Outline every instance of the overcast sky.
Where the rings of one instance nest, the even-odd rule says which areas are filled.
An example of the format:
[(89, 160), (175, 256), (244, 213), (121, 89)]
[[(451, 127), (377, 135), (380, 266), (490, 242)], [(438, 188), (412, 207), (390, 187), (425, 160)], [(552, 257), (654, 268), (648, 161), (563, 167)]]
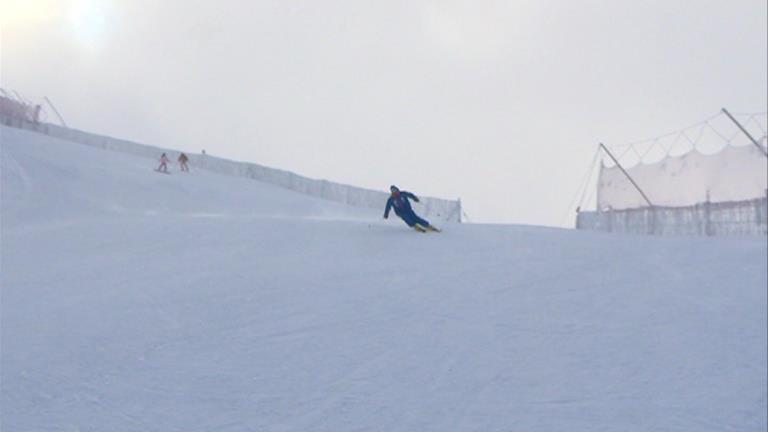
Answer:
[(402, 0), (266, 0), (0, 0), (0, 84), (36, 101), (48, 95), (72, 127), (147, 143), (260, 163), (310, 176), (384, 190), (393, 183), (419, 194), (461, 199), (472, 221), (571, 226), (573, 213), (568, 207), (600, 141), (614, 145), (671, 131), (711, 116), (724, 106), (738, 112), (767, 111), (766, 0), (698, 1), (563, 0), (451, 1)]

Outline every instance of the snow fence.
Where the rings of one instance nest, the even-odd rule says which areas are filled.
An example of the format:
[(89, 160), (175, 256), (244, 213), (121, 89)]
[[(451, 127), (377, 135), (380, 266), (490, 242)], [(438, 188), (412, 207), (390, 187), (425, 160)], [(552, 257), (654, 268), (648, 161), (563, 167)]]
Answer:
[(576, 228), (581, 229), (611, 232), (662, 235), (698, 235), (703, 236), (726, 235), (766, 235), (768, 231), (768, 197), (750, 200), (726, 202), (706, 202), (684, 207), (649, 207), (619, 210), (585, 211), (577, 213)]
[[(308, 195), (357, 207), (380, 209), (382, 213), (389, 193), (324, 180), (312, 179), (287, 171), (247, 162), (240, 162), (202, 154), (188, 154), (191, 166), (222, 174), (250, 178)], [(178, 153), (178, 151), (119, 139), (46, 123), (37, 123), (17, 118), (0, 115), (0, 121), (7, 126), (38, 132), (49, 136), (90, 146), (157, 160), (161, 153)], [(442, 222), (461, 222), (461, 200), (449, 200), (422, 196), (421, 202), (415, 204), (417, 212), (428, 218), (432, 218)]]

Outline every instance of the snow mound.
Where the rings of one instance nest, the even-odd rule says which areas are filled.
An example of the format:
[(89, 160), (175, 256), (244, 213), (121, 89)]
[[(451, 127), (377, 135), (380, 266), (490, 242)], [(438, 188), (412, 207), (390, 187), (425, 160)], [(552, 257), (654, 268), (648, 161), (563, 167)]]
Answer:
[(108, 152), (5, 127), (0, 132), (1, 189), (0, 430), (201, 431), (510, 431), (709, 431), (766, 429), (766, 244), (764, 238), (649, 238), (520, 226), (450, 225), (442, 234), (417, 234), (396, 220), (382, 221), (379, 213), (350, 208), (251, 181), (204, 172), (157, 174), (145, 159)]

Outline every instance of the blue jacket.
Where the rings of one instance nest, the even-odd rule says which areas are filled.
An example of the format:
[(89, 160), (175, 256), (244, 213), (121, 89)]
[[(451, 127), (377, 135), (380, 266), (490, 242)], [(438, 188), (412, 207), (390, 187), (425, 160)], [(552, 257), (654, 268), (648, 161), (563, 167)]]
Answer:
[(395, 214), (399, 216), (414, 214), (409, 199), (413, 199), (416, 203), (420, 200), (412, 193), (404, 191), (400, 191), (398, 197), (390, 196), (387, 202), (384, 215), (385, 219), (389, 215), (390, 209), (394, 208)]

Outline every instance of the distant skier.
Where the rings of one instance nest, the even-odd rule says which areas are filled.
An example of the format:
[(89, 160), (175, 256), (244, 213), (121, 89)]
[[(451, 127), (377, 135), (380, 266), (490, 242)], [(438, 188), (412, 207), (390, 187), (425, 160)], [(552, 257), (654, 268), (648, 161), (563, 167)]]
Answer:
[(166, 154), (167, 153), (162, 153), (162, 154), (160, 158), (160, 164), (156, 170), (156, 171), (161, 172), (168, 173), (167, 165), (169, 161), (169, 159)]
[(187, 156), (183, 153), (181, 153), (178, 158), (179, 166), (180, 164), (181, 171), (184, 171), (189, 172), (189, 168), (187, 164), (188, 160), (189, 160)]
[(401, 191), (395, 185), (390, 186), (391, 195), (387, 201), (384, 216), (387, 220), (390, 209), (394, 208), (395, 214), (398, 216), (409, 226), (420, 232), (434, 231), (439, 232), (440, 230), (431, 225), (429, 222), (415, 214), (411, 206), (409, 199), (419, 202), (419, 198), (407, 191)]

